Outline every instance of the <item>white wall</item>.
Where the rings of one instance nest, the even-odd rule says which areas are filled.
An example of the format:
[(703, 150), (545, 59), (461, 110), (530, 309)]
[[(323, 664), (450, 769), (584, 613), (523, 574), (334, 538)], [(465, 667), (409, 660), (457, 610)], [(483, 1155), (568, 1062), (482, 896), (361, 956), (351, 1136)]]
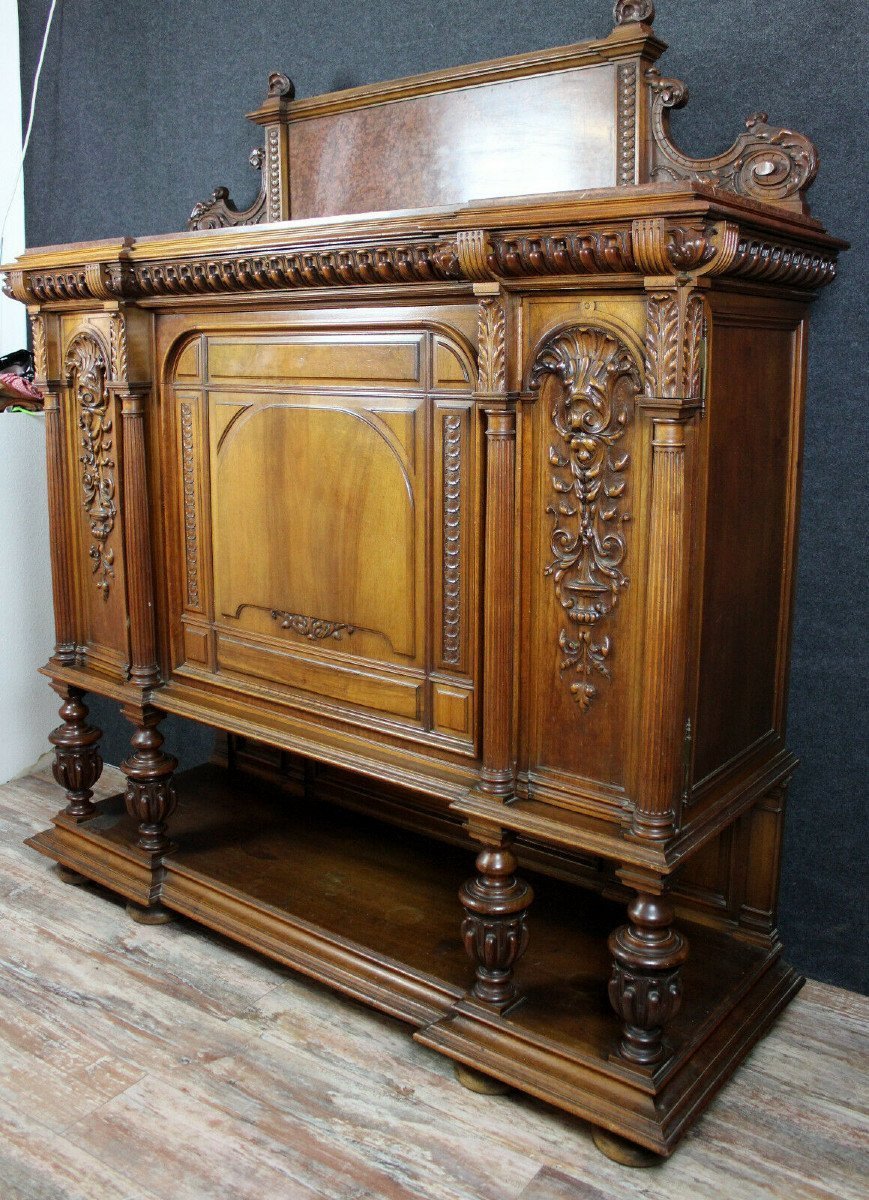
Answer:
[[(54, 640), (49, 559), (44, 424), (42, 415), (0, 414), (0, 783), (21, 772), (48, 749), (47, 734), (57, 723), (58, 701), (38, 669), (51, 655)], [(19, 85), (19, 48), (17, 0), (0, 0), (0, 223), (9, 200), (9, 190), (16, 175), (21, 148), (21, 98)], [(23, 306), (0, 294), (0, 354), (27, 346), (26, 314)], [(24, 248), (24, 185), (20, 185), (3, 236), (3, 261), (9, 261)]]

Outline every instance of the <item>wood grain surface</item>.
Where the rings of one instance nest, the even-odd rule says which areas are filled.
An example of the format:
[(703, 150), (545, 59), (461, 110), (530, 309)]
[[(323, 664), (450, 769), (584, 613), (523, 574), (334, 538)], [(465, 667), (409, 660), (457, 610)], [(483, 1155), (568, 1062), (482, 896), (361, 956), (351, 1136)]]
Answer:
[[(587, 1126), (526, 1097), (482, 1097), (457, 1085), (449, 1062), (409, 1040), (403, 1025), (332, 994), (186, 922), (151, 928), (130, 923), (118, 901), (93, 886), (72, 890), (21, 840), (43, 826), (57, 806), (57, 788), (46, 770), (0, 788), (0, 1175), (2, 1200), (246, 1200), (326, 1197), (343, 1200), (549, 1200), (766, 1198), (858, 1200), (869, 1166), (866, 1108), (868, 1003), (863, 997), (809, 983), (672, 1158), (656, 1170), (633, 1172), (603, 1158), (593, 1147)], [(121, 786), (120, 774), (109, 767), (95, 790), (98, 798)]]

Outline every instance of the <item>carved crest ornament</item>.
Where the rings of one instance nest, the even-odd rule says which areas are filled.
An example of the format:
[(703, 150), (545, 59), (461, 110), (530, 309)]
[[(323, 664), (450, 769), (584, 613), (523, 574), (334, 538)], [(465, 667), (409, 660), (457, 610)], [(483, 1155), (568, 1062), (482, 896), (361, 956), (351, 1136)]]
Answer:
[(627, 550), (624, 527), (631, 518), (625, 503), (630, 456), (620, 448), (641, 383), (635, 361), (623, 343), (608, 331), (586, 326), (573, 326), (550, 335), (539, 348), (531, 373), (530, 388), (539, 389), (546, 374), (554, 375), (561, 386), (554, 389), (550, 417), (557, 439), (548, 447), (553, 497), (545, 511), (553, 517), (550, 539), (552, 559), (544, 571), (554, 581), (556, 596), (571, 625), (561, 628), (558, 643), (561, 651), (560, 672), (571, 672), (570, 691), (584, 713), (597, 694), (597, 677), (610, 678), (609, 658), (612, 647), (610, 635), (600, 631), (629, 581), (622, 569)]

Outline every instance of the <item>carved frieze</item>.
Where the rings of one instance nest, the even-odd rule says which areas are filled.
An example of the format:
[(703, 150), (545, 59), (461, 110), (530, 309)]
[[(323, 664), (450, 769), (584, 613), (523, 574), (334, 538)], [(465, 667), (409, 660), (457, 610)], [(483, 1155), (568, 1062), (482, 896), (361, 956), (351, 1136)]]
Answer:
[(832, 282), (836, 275), (837, 264), (835, 257), (797, 246), (776, 243), (757, 238), (740, 236), (730, 269), (731, 274), (755, 278), (788, 285), (820, 287)]
[(187, 603), (191, 608), (198, 609), (200, 605), (199, 580), (199, 557), (196, 496), (194, 421), (192, 405), (183, 402), (180, 406), (184, 524)]
[(130, 274), (130, 289), (141, 295), (188, 294), (267, 289), (285, 289), (432, 281), (459, 277), (454, 245), (425, 242), (363, 248), (306, 251), (183, 262), (155, 262), (133, 265)]
[(542, 275), (589, 274), (632, 271), (634, 267), (630, 229), (618, 229), (610, 231), (575, 232), (571, 231), (536, 233), (529, 231), (514, 235), (506, 234), (493, 238), (488, 260), (492, 275), (515, 277)]
[(64, 362), (68, 380), (73, 389), (80, 433), (81, 499), (87, 517), (92, 540), (88, 552), (96, 585), (105, 601), (108, 597), (114, 574), (114, 549), (109, 545), (117, 514), (115, 464), (113, 453), (113, 426), (109, 414), (109, 398), (106, 386), (106, 362), (102, 348), (92, 336), (80, 333), (70, 345)]
[(553, 497), (546, 510), (553, 518), (550, 539), (552, 558), (544, 570), (554, 581), (556, 596), (570, 624), (559, 631), (560, 672), (570, 672), (570, 691), (584, 713), (597, 694), (596, 677), (610, 678), (611, 637), (601, 631), (629, 581), (622, 569), (627, 550), (624, 527), (630, 518), (626, 503), (629, 456), (620, 449), (641, 384), (636, 364), (624, 344), (610, 332), (587, 326), (573, 326), (550, 335), (539, 348), (531, 373), (530, 387), (538, 390), (545, 375), (554, 374), (561, 385), (554, 389), (550, 417), (557, 439), (548, 447)]
[(275, 253), (233, 253), (205, 258), (183, 257), (131, 261), (125, 258), (103, 266), (97, 292), (91, 289), (94, 273), (81, 269), (58, 271), (16, 271), (8, 273), (6, 290), (27, 303), (96, 299), (134, 300), (142, 296), (183, 295), (435, 282), (485, 278), (489, 280), (571, 275), (666, 274), (701, 271), (711, 275), (737, 274), (812, 289), (831, 282), (836, 273), (836, 252), (745, 234), (732, 221), (671, 221), (653, 216), (603, 230), (531, 230), (484, 235), (464, 242), (460, 258), (458, 236), (325, 249), (322, 245)]
[(619, 63), (617, 70), (617, 117), (616, 126), (618, 143), (617, 162), (617, 183), (621, 186), (631, 185), (635, 182), (636, 168), (637, 69), (637, 64), (633, 61)]
[(268, 128), (266, 134), (266, 177), (265, 184), (267, 197), (265, 211), (261, 219), (268, 220), (279, 220), (281, 215), (281, 170), (280, 147), (280, 127), (276, 125)]
[(462, 417), (460, 413), (444, 413), (442, 427), (443, 481), (442, 644), (442, 657), (445, 664), (455, 666), (461, 662), (461, 549), (462, 529), (461, 490), (462, 466)]

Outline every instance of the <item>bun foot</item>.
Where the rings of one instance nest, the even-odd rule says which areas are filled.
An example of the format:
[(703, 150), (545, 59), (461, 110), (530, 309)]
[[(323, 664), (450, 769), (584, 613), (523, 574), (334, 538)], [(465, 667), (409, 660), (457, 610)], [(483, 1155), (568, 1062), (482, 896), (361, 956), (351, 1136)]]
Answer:
[(455, 1076), (461, 1085), (472, 1092), (483, 1095), (504, 1095), (509, 1093), (512, 1089), (506, 1084), (485, 1074), (456, 1061), (454, 1067)]
[(664, 1161), (663, 1156), (600, 1127), (595, 1127), (592, 1132), (592, 1138), (597, 1149), (605, 1156), (615, 1162), (631, 1168), (647, 1168), (660, 1165)]
[(78, 872), (57, 862), (54, 869), (57, 876), (64, 884), (75, 886), (81, 886), (87, 882), (87, 878)]
[(170, 923), (176, 919), (174, 913), (158, 904), (147, 906), (142, 906), (129, 900), (126, 905), (126, 911), (131, 920), (137, 923), (145, 925), (160, 925)]

